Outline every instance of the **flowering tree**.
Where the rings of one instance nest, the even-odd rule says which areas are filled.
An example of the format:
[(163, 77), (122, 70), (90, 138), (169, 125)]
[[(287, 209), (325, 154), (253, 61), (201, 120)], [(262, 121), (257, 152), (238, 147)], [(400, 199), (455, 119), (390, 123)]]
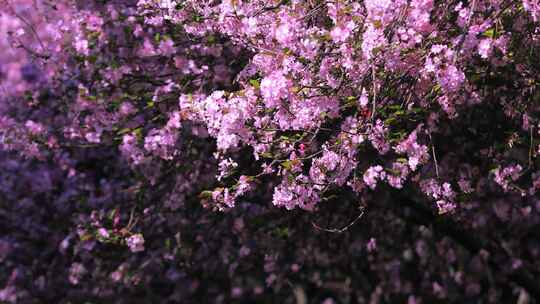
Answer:
[(132, 301), (230, 302), (236, 299), (303, 303), (456, 302), (529, 302), (540, 297), (539, 270), (540, 179), (539, 36), (540, 3), (536, 0), (494, 0), (444, 1), (427, 0), (301, 1), (225, 0), (221, 1), (139, 0), (90, 1), (0, 0), (0, 165), (0, 260), (0, 301), (13, 302)]

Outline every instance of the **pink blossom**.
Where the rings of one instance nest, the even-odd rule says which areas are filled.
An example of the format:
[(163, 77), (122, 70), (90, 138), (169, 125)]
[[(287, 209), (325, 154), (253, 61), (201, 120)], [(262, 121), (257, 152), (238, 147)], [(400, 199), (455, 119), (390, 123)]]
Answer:
[(375, 189), (376, 185), (379, 180), (384, 180), (386, 177), (386, 173), (383, 168), (382, 166), (378, 165), (377, 166), (373, 166), (367, 169), (364, 174), (363, 177), (364, 182), (372, 189)]
[(492, 39), (482, 39), (479, 44), (478, 47), (478, 52), (482, 58), (486, 59), (487, 58), (490, 56), (492, 49)]
[(145, 241), (142, 235), (143, 234), (134, 234), (126, 239), (127, 245), (129, 248), (131, 252), (135, 253), (140, 252), (145, 250), (145, 249), (144, 245)]

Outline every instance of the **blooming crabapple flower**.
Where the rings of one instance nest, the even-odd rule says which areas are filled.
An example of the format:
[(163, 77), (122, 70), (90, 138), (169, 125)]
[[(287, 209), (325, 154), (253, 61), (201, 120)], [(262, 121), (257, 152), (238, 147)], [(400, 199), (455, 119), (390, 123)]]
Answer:
[(380, 154), (385, 154), (389, 151), (390, 147), (385, 138), (388, 130), (387, 129), (384, 124), (379, 118), (376, 122), (375, 126), (372, 127), (368, 136), (369, 140), (370, 140), (374, 148), (378, 150)]
[(253, 115), (255, 104), (255, 97), (247, 94), (240, 96), (235, 95), (229, 98), (226, 97), (223, 91), (216, 91), (202, 101), (199, 105), (201, 112), (199, 115), (200, 119), (204, 121), (210, 135), (216, 138), (218, 150), (225, 151), (237, 147), (240, 143), (249, 139), (251, 131), (245, 125), (246, 121)]
[(269, 275), (268, 275), (265, 281), (265, 282), (268, 288), (269, 287), (273, 285), (273, 284), (277, 279), (277, 275), (273, 273)]
[(88, 132), (87, 134), (86, 132), (85, 138), (88, 142), (93, 143), (100, 143), (101, 141), (101, 132)]
[(449, 213), (456, 209), (456, 205), (454, 203), (443, 200), (440, 200), (436, 202), (436, 205), (438, 209), (438, 213), (440, 214), (444, 214)]
[(119, 148), (123, 156), (127, 158), (135, 165), (141, 164), (144, 160), (144, 154), (142, 150), (137, 146), (137, 135), (133, 133), (124, 134), (122, 138), (122, 143)]
[(233, 170), (238, 167), (238, 163), (237, 163), (230, 158), (228, 158), (220, 161), (219, 166), (218, 164), (219, 170), (218, 168), (219, 173), (216, 177), (218, 181), (221, 181), (223, 177), (227, 176), (232, 173)]
[(239, 287), (233, 287), (231, 291), (231, 295), (233, 298), (237, 298), (241, 297), (243, 293), (243, 289)]
[(454, 102), (452, 100), (451, 101), (447, 95), (444, 95), (437, 99), (438, 102), (442, 108), (446, 113), (451, 118), (456, 116), (456, 110)]
[(443, 182), (442, 186), (434, 179), (430, 179), (422, 182), (420, 186), (423, 192), (435, 199), (452, 199), (455, 195), (451, 187), (451, 185), (447, 182)]
[(360, 106), (360, 107), (364, 108), (365, 107), (369, 104), (369, 101), (366, 89), (364, 88), (363, 87), (361, 95), (358, 101)]
[(252, 36), (256, 35), (258, 31), (258, 19), (254, 17), (250, 17), (248, 18), (244, 18), (243, 20), (243, 24), (245, 31), (247, 35)]
[(170, 116), (169, 120), (167, 123), (166, 128), (173, 129), (179, 129), (181, 126), (181, 119), (180, 112), (178, 111), (174, 111)]
[(87, 270), (82, 263), (73, 263), (71, 266), (69, 273), (69, 278), (68, 278), (70, 283), (75, 285), (79, 284), (81, 278), (87, 273)]
[(269, 108), (273, 108), (279, 106), (281, 98), (286, 96), (288, 93), (288, 88), (291, 82), (283, 75), (281, 71), (275, 71), (270, 75), (262, 80), (260, 86), (261, 93), (265, 101), (265, 105)]
[(235, 193), (231, 193), (231, 191), (227, 188), (218, 188), (213, 191), (212, 192), (212, 200), (218, 204), (218, 210), (222, 210), (226, 208), (231, 208), (235, 206), (235, 201), (236, 197)]
[(127, 245), (131, 251), (132, 253), (140, 252), (145, 250), (144, 245), (145, 241), (142, 235), (143, 234), (135, 234), (126, 239)]
[(273, 204), (277, 206), (285, 206), (287, 210), (288, 209), (292, 209), (294, 208), (294, 204), (293, 202), (294, 198), (294, 194), (287, 188), (283, 187), (277, 187), (274, 189), (273, 200)]
[(540, 2), (537, 0), (523, 0), (523, 8), (530, 13), (534, 21), (538, 21), (540, 17)]
[(451, 65), (439, 72), (437, 78), (442, 88), (449, 92), (453, 92), (459, 89), (465, 79), (464, 73), (455, 66)]
[(131, 102), (124, 102), (120, 105), (119, 110), (120, 115), (125, 116), (131, 115), (137, 111), (136, 109)]
[(422, 32), (428, 32), (432, 27), (430, 21), (431, 11), (433, 10), (434, 2), (433, 0), (412, 0), (410, 6), (412, 8), (410, 18), (410, 26), (416, 30)]
[(160, 42), (160, 44), (158, 50), (160, 53), (161, 54), (165, 56), (170, 56), (176, 53), (176, 50), (174, 46), (174, 42), (170, 39), (166, 39), (166, 40)]
[(381, 28), (377, 28), (370, 24), (369, 24), (366, 30), (363, 35), (362, 50), (364, 57), (368, 60), (372, 59), (374, 54), (373, 51), (377, 48), (382, 47), (387, 44), (387, 42), (383, 32)]
[(245, 194), (247, 192), (252, 189), (252, 184), (248, 176), (244, 175), (241, 175), (237, 184), (236, 192), (235, 193), (235, 197), (238, 197)]
[(242, 257), (246, 257), (247, 256), (251, 253), (251, 249), (250, 248), (246, 246), (242, 246), (239, 251), (239, 255)]
[(291, 210), (297, 207), (307, 210), (313, 210), (314, 206), (320, 201), (320, 198), (317, 190), (308, 184), (309, 179), (305, 176), (301, 174), (292, 181), (284, 179), (281, 184), (274, 188), (273, 199), (272, 201), (275, 206), (284, 207), (288, 210)]
[(478, 47), (478, 52), (481, 57), (485, 59), (486, 59), (490, 56), (492, 49), (492, 39), (482, 39), (479, 44)]
[(370, 238), (369, 242), (367, 244), (367, 248), (368, 252), (372, 252), (376, 250), (377, 248), (377, 243), (375, 238)]
[(395, 149), (397, 153), (407, 154), (408, 158), (408, 163), (412, 171), (416, 170), (418, 165), (426, 161), (429, 157), (428, 150), (427, 146), (418, 144), (417, 139), (417, 132), (415, 129), (407, 138), (407, 139), (398, 144), (398, 145)]
[(22, 28), (17, 29), (14, 33), (14, 34), (16, 37), (20, 37), (24, 35), (27, 32)]
[(471, 186), (471, 182), (468, 180), (462, 178), (462, 179), (459, 180), (458, 183), (459, 186), (461, 191), (465, 193), (472, 193), (473, 191), (472, 187)]
[(74, 48), (75, 46), (76, 51), (82, 55), (88, 56), (90, 53), (88, 40), (85, 39), (78, 35), (77, 34), (74, 44)]
[(352, 21), (350, 21), (345, 24), (338, 25), (334, 27), (334, 28), (330, 33), (330, 35), (334, 41), (334, 42), (338, 43), (343, 42), (349, 38), (353, 29), (355, 28), (355, 23)]
[(298, 25), (294, 18), (286, 13), (282, 13), (280, 17), (280, 23), (277, 27), (274, 32), (275, 39), (281, 44), (286, 46), (292, 43), (295, 38), (295, 32)]
[(263, 170), (262, 174), (270, 174), (275, 172), (275, 170), (272, 166), (267, 163), (263, 163), (261, 166)]
[(403, 187), (403, 184), (410, 172), (411, 172), (409, 168), (406, 164), (399, 162), (395, 162), (392, 166), (392, 174), (387, 174), (387, 180), (389, 185), (395, 188), (400, 189)]
[(154, 153), (160, 157), (166, 160), (171, 160), (177, 152), (174, 147), (178, 138), (178, 131), (168, 128), (164, 128), (162, 129), (154, 129), (149, 132), (145, 139), (144, 146), (145, 150)]
[(347, 156), (337, 154), (336, 152), (329, 150), (325, 147), (322, 156), (313, 160), (310, 170), (310, 177), (315, 184), (313, 187), (318, 190), (322, 190), (327, 184), (334, 184), (340, 186), (344, 184), (348, 178), (352, 169), (356, 164), (356, 162)]
[(177, 1), (175, 0), (159, 0), (159, 5), (158, 7), (165, 10), (173, 10), (175, 7), (177, 3)]
[(109, 238), (110, 235), (108, 231), (106, 230), (108, 229), (103, 228), (99, 228), (98, 231), (98, 235), (103, 238), (105, 239)]
[(436, 200), (436, 205), (440, 214), (450, 213), (457, 207), (454, 201), (456, 195), (451, 186), (449, 182), (444, 182), (442, 185), (434, 179), (421, 181), (420, 186), (422, 192)]
[(25, 124), (26, 128), (28, 128), (29, 132), (34, 135), (38, 135), (43, 133), (45, 131), (44, 127), (41, 123), (37, 123), (31, 120), (27, 120)]
[(123, 268), (125, 268), (124, 265), (121, 265), (117, 270), (112, 273), (111, 273), (110, 277), (113, 282), (120, 282), (124, 276), (124, 272), (125, 272)]
[(336, 303), (334, 299), (330, 298), (326, 298), (321, 304), (334, 304)]
[(299, 152), (301, 156), (304, 156), (305, 154), (305, 145), (304, 143), (300, 143), (299, 146)]
[(378, 165), (377, 166), (373, 166), (367, 169), (363, 176), (363, 179), (366, 185), (370, 187), (372, 190), (376, 188), (377, 182), (377, 180), (384, 180), (386, 177), (386, 173), (383, 168), (382, 166)]
[(518, 165), (509, 166), (502, 169), (499, 167), (494, 170), (494, 179), (496, 183), (500, 185), (503, 189), (505, 191), (511, 190), (510, 189), (510, 182), (515, 181), (521, 176), (522, 166), (518, 164)]

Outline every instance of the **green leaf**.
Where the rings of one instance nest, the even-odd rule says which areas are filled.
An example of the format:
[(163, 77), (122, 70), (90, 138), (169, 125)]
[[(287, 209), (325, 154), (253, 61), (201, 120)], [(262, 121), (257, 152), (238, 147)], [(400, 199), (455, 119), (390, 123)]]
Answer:
[(121, 135), (131, 132), (130, 131), (132, 130), (129, 128), (124, 128), (122, 129), (116, 134)]
[(109, 218), (108, 216), (109, 220), (113, 221), (111, 220), (113, 220), (115, 216), (117, 211), (115, 210), (117, 209), (113, 209), (109, 214)]
[(84, 234), (80, 236), (80, 239), (83, 241), (91, 240), (93, 237), (93, 235), (91, 234)]
[(487, 30), (482, 34), (485, 36), (490, 38), (494, 38), (495, 34), (495, 32), (494, 28), (491, 28)]
[(283, 167), (288, 170), (290, 170), (292, 167), (292, 161), (288, 160), (289, 161), (285, 161), (280, 164)]
[(265, 152), (261, 154), (262, 157), (267, 158), (271, 158), (273, 157), (272, 153), (268, 152)]
[(204, 190), (206, 191), (202, 191), (199, 195), (199, 198), (204, 199), (208, 199), (212, 197), (212, 194), (213, 192), (209, 190)]
[(260, 89), (260, 81), (257, 79), (250, 79), (249, 82), (251, 85), (257, 89)]

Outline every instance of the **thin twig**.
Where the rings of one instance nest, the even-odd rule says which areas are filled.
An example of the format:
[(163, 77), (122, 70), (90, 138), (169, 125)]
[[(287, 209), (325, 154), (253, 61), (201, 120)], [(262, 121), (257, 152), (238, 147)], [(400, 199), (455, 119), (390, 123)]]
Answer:
[(359, 215), (351, 222), (347, 225), (342, 228), (338, 229), (339, 228), (323, 228), (319, 226), (314, 222), (312, 222), (313, 227), (319, 230), (331, 233), (342, 233), (346, 231), (356, 223), (364, 214), (364, 209), (362, 208), (360, 208), (361, 211)]
[(533, 124), (530, 128), (530, 139), (529, 156), (529, 168), (533, 167), (532, 166), (533, 150), (533, 145), (534, 137), (533, 132), (534, 126)]
[(428, 129), (428, 134), (430, 141), (432, 150), (432, 154), (434, 161), (435, 166), (435, 170), (437, 178), (440, 178), (439, 173), (438, 163), (435, 151), (434, 144), (432, 138), (431, 133)]
[(32, 24), (31, 24), (23, 17), (16, 12), (15, 9), (12, 8), (13, 12), (13, 14), (29, 27), (31, 31), (36, 38), (40, 45), (43, 51), (46, 51), (46, 47), (45, 46), (35, 29)]
[(262, 8), (253, 15), (253, 17), (256, 17), (261, 14), (266, 12), (275, 10), (279, 8), (287, 3), (287, 0), (281, 0), (278, 4), (271, 6), (269, 6)]
[(375, 115), (376, 109), (376, 101), (377, 95), (375, 73), (375, 68), (376, 67), (372, 66), (372, 93), (373, 91), (372, 105), (371, 122), (373, 123)]

